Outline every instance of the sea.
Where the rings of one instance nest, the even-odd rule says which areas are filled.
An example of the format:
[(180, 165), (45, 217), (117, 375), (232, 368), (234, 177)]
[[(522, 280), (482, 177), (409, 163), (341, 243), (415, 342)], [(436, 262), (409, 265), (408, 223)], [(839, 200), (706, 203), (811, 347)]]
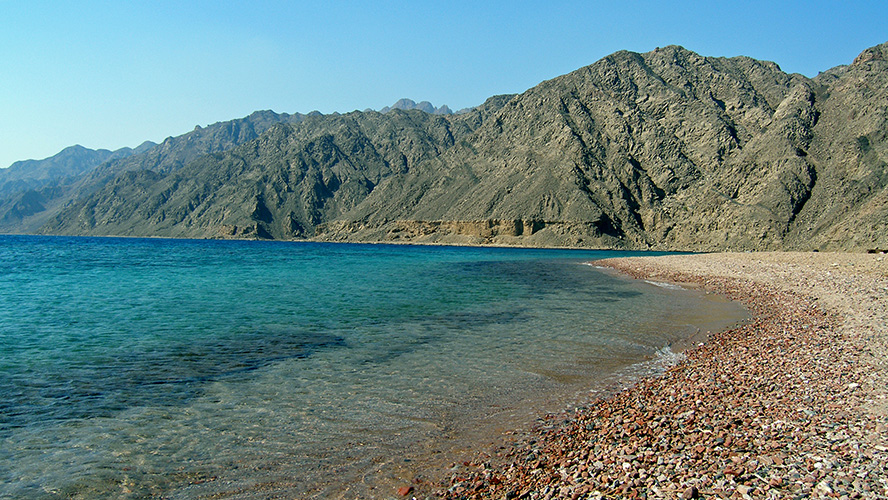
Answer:
[(104, 498), (391, 498), (397, 487), (442, 479), (454, 463), (471, 459), (473, 452), (531, 428), (541, 415), (571, 408), (639, 377), (656, 373), (680, 357), (678, 346), (746, 319), (742, 306), (696, 290), (631, 279), (594, 265), (596, 259), (641, 253), (581, 250), (284, 242), (22, 236), (0, 236), (0, 499)]

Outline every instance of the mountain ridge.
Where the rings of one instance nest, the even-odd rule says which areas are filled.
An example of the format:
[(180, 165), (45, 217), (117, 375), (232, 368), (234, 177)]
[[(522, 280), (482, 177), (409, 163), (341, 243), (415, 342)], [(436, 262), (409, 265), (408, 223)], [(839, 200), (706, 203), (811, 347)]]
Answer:
[(391, 106), (385, 106), (379, 112), (384, 114), (394, 109), (407, 110), (417, 109), (430, 114), (438, 114), (447, 115), (455, 113), (445, 104), (437, 108), (428, 101), (422, 101), (418, 103), (409, 98), (402, 98)]
[(19, 191), (38, 188), (53, 181), (68, 177), (73, 177), (81, 174), (100, 164), (113, 159), (122, 158), (143, 152), (156, 144), (146, 141), (136, 148), (125, 147), (113, 151), (102, 149), (95, 150), (76, 145), (65, 148), (55, 155), (39, 160), (24, 160), (15, 162), (7, 168), (0, 169), (0, 196), (14, 193)]
[(864, 50), (850, 65), (828, 69), (814, 78), (783, 72), (776, 63), (743, 57), (705, 57), (675, 45), (643, 53), (620, 51), (573, 72), (543, 82), (520, 94), (495, 97), (461, 114), (432, 114), (412, 108), (327, 115), (313, 114), (264, 121), (263, 129), (242, 136), (227, 128), (226, 142), (185, 151), (188, 139), (181, 136), (167, 143), (167, 157), (113, 160), (97, 168), (31, 228), (39, 233), (220, 238), (255, 238), (551, 246), (677, 250), (888, 249), (888, 125), (887, 43)]
[[(314, 112), (307, 115), (279, 113), (268, 110), (254, 112), (242, 118), (196, 127), (190, 132), (176, 137), (168, 137), (159, 144), (147, 141), (133, 151), (126, 147), (121, 150), (131, 154), (105, 155), (102, 162), (84, 162), (76, 166), (75, 171), (63, 176), (57, 176), (47, 182), (37, 182), (33, 178), (41, 173), (38, 168), (20, 174), (29, 178), (24, 186), (12, 195), (0, 196), (0, 232), (32, 233), (37, 231), (44, 222), (76, 198), (89, 195), (117, 175), (130, 170), (155, 169), (161, 171), (172, 171), (204, 155), (224, 150), (257, 137), (275, 124), (283, 122), (298, 122), (310, 116), (323, 116)], [(56, 155), (45, 160), (29, 161), (26, 166), (55, 162)], [(0, 180), (4, 173), (0, 169)]]

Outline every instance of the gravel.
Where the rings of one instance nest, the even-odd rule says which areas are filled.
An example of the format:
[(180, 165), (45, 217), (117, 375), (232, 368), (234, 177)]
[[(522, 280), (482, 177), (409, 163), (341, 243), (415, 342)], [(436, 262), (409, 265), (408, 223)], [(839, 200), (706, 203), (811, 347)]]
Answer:
[(684, 352), (685, 359), (658, 377), (645, 379), (613, 395), (589, 401), (584, 407), (542, 417), (532, 431), (507, 436), (510, 440), (452, 467), (450, 477), (438, 485), (419, 485), (411, 494), (435, 498), (461, 499), (736, 498), (888, 498), (888, 266), (884, 255), (819, 253), (733, 253), (615, 259), (596, 262), (638, 278), (666, 281), (697, 287), (743, 302), (753, 314), (753, 319), (728, 331), (717, 333)]

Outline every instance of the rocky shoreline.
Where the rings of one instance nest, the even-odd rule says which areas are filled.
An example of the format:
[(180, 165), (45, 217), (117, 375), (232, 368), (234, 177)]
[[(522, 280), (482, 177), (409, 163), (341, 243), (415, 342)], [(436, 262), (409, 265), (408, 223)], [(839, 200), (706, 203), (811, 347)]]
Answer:
[(686, 359), (657, 378), (645, 379), (627, 389), (574, 410), (541, 418), (533, 432), (517, 436), (461, 464), (455, 464), (448, 479), (438, 485), (420, 484), (399, 489), (398, 494), (454, 499), (743, 498), (888, 498), (888, 285), (888, 260), (881, 254), (756, 253), (752, 254), (715, 254), (615, 259), (598, 262), (634, 277), (694, 285), (744, 303), (754, 315), (752, 321), (713, 336), (685, 352)]

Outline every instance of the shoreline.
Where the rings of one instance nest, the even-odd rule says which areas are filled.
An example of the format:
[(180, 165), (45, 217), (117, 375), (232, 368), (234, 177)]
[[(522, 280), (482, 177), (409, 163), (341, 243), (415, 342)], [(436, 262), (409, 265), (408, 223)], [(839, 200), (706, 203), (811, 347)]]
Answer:
[[(749, 321), (727, 331), (709, 334), (709, 339), (684, 351), (686, 359), (659, 377), (639, 380), (636, 385), (572, 411), (544, 416), (533, 431), (512, 439), (513, 443), (485, 451), (451, 469), (451, 476), (429, 494), (445, 498), (529, 498), (757, 498), (784, 497), (887, 498), (888, 489), (888, 258), (877, 254), (805, 253), (766, 252), (617, 258), (594, 262), (636, 278), (696, 286), (740, 302), (753, 314)], [(417, 485), (417, 494), (426, 493), (424, 485)]]

